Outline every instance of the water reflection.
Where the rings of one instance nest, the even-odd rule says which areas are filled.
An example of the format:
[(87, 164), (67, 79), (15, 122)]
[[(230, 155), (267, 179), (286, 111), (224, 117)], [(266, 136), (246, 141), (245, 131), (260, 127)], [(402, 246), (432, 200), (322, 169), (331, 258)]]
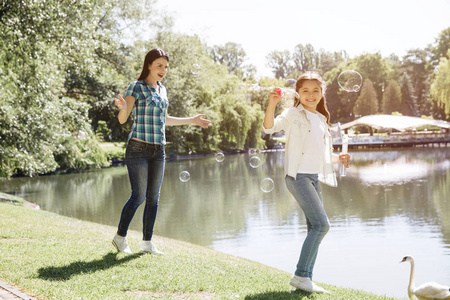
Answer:
[[(397, 264), (404, 255), (409, 254), (415, 256), (417, 267), (416, 282), (434, 281), (450, 285), (450, 153), (447, 148), (420, 148), (394, 151), (369, 151), (352, 153), (352, 164), (345, 177), (339, 178), (339, 189), (323, 185), (325, 204), (332, 226), (321, 248), (314, 279), (327, 283), (371, 291), (392, 296), (405, 297), (410, 268)], [(210, 247), (220, 251), (248, 258), (293, 273), (306, 229), (303, 213), (285, 187), (283, 175), (283, 152), (257, 153), (263, 164), (253, 169), (248, 162), (254, 154), (233, 155), (218, 163), (214, 157), (167, 163), (155, 233), (161, 235)], [(125, 166), (91, 172), (34, 178), (16, 178), (9, 181), (0, 181), (0, 190), (21, 196), (40, 205), (42, 209), (85, 220), (116, 226), (124, 203), (131, 193)], [(275, 189), (268, 194), (260, 190), (260, 181), (267, 177), (274, 179)], [(142, 207), (131, 225), (131, 229), (141, 230)], [(179, 181), (180, 171), (188, 171), (191, 176), (188, 182)]]

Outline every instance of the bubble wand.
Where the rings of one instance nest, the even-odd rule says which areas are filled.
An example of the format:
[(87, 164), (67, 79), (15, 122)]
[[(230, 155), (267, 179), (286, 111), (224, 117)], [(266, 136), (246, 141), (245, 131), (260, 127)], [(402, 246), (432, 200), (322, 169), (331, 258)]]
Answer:
[[(341, 154), (347, 154), (348, 152), (348, 135), (346, 134), (342, 134), (342, 143)], [(346, 176), (346, 169), (345, 165), (342, 164), (342, 167), (340, 173), (341, 176)]]
[(299, 97), (298, 93), (293, 89), (281, 89), (281, 88), (277, 90), (278, 95), (282, 97), (281, 104), (282, 107), (286, 109), (287, 108), (293, 107), (293, 106), (295, 102)]

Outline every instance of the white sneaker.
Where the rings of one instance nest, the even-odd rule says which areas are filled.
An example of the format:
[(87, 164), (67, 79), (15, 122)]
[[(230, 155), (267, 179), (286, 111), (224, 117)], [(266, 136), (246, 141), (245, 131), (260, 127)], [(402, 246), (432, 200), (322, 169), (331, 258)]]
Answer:
[(142, 241), (141, 246), (141, 252), (144, 253), (148, 253), (158, 255), (164, 255), (164, 253), (158, 250), (155, 245), (153, 245), (151, 241)]
[(125, 237), (120, 236), (116, 234), (113, 239), (112, 243), (115, 248), (116, 248), (118, 252), (122, 252), (124, 253), (131, 254), (132, 253), (129, 247), (127, 242), (127, 238)]
[(306, 277), (300, 277), (295, 275), (291, 278), (290, 283), (290, 285), (302, 290), (313, 293), (329, 293), (329, 292), (313, 283), (310, 278)]
[(313, 282), (312, 281), (313, 288), (312, 292), (315, 293), (325, 293), (329, 294), (329, 291), (328, 291), (323, 288), (318, 286)]

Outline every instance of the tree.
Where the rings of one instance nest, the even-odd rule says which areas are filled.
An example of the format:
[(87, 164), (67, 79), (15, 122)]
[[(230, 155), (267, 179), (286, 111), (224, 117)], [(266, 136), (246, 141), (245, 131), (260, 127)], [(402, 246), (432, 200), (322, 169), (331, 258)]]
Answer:
[(415, 109), (413, 112), (415, 116), (425, 115), (429, 115), (431, 106), (429, 102), (429, 90), (431, 77), (432, 73), (428, 63), (430, 54), (428, 49), (423, 50), (421, 49), (412, 49), (407, 52), (403, 59), (402, 70), (407, 74), (413, 89), (411, 91), (414, 96), (415, 104)]
[(435, 44), (431, 49), (431, 65), (436, 68), (440, 61), (441, 58), (446, 57), (447, 53), (450, 48), (450, 27), (448, 28), (443, 30), (440, 34), (438, 38), (436, 38)]
[(358, 92), (346, 92), (339, 86), (338, 81), (338, 77), (340, 73), (345, 70), (339, 68), (335, 68), (323, 74), (323, 78), (327, 84), (326, 98), (328, 110), (330, 111), (330, 122), (333, 123), (339, 122), (343, 123), (351, 121), (354, 119), (353, 113), (353, 109), (356, 100), (359, 94)]
[(95, 49), (102, 49), (109, 39), (108, 33), (98, 31), (104, 7), (93, 1), (80, 2), (48, 0), (46, 1), (3, 1), (0, 10), (0, 40), (0, 63), (3, 73), (0, 79), (0, 138), (2, 142), (0, 152), (0, 176), (10, 176), (16, 174), (31, 175), (54, 171), (58, 168), (74, 168), (97, 167), (107, 164), (106, 157), (102, 154), (93, 134), (88, 117), (89, 106), (65, 95), (65, 83), (66, 71), (70, 65), (86, 65), (96, 72)]
[[(366, 54), (356, 57), (353, 61), (348, 63), (353, 69), (358, 71), (361, 75), (363, 79), (370, 79), (373, 85), (377, 98), (381, 102), (383, 86), (386, 80), (388, 71), (387, 66), (385, 61), (379, 53), (373, 54)], [(378, 106), (381, 106), (381, 103), (378, 103)]]
[(236, 43), (228, 42), (224, 46), (220, 46), (216, 45), (210, 48), (208, 48), (208, 52), (214, 62), (221, 64), (225, 64), (227, 67), (229, 72), (237, 76), (242, 79), (254, 79), (254, 75), (256, 72), (256, 67), (252, 65), (243, 65), (246, 59), (246, 53), (242, 46)]
[(362, 87), (361, 92), (355, 103), (355, 107), (353, 108), (353, 112), (355, 116), (363, 116), (370, 115), (378, 113), (378, 104), (377, 95), (372, 82), (370, 79), (365, 79)]
[(348, 54), (344, 51), (335, 52), (331, 53), (321, 49), (319, 52), (319, 61), (318, 72), (324, 74), (332, 69), (337, 67), (348, 59)]
[(310, 44), (306, 44), (304, 47), (301, 43), (295, 47), (294, 53), (292, 54), (292, 58), (294, 66), (295, 71), (302, 73), (309, 71), (313, 71), (319, 68), (320, 60), (319, 54), (315, 52), (314, 47)]
[(395, 81), (391, 80), (392, 81), (389, 81), (387, 86), (384, 91), (383, 95), (381, 111), (386, 114), (390, 114), (393, 112), (399, 112), (400, 110), (401, 103), (402, 99), (401, 90), (400, 86)]
[(419, 111), (417, 102), (417, 98), (414, 93), (414, 88), (410, 76), (405, 72), (400, 76), (399, 83), (401, 90), (402, 99), (399, 113), (400, 112), (402, 115), (411, 116), (415, 116), (419, 115)]
[(450, 118), (450, 50), (448, 50), (447, 55), (448, 58), (445, 57), (441, 58), (433, 81), (431, 85), (431, 91), (432, 99), (438, 106), (438, 107), (442, 108), (445, 114), (445, 118)]
[(268, 66), (271, 67), (274, 74), (275, 78), (282, 79), (280, 78), (286, 79), (288, 75), (292, 73), (294, 69), (291, 62), (291, 56), (290, 51), (286, 50), (284, 51), (274, 51), (270, 52), (268, 56), (266, 57), (268, 60)]
[(303, 73), (307, 71), (315, 71), (321, 74), (323, 74), (331, 70), (339, 65), (340, 63), (345, 61), (348, 57), (345, 51), (331, 53), (321, 49), (317, 52), (311, 44), (304, 45), (300, 44), (296, 46), (292, 55), (293, 69), (294, 73), (290, 76), (296, 77)]

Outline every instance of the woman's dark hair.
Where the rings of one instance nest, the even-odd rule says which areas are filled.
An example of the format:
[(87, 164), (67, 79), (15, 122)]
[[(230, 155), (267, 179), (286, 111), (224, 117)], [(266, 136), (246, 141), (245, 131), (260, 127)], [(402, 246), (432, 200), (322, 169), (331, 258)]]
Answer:
[[(330, 121), (330, 114), (327, 108), (325, 95), (326, 93), (326, 84), (325, 82), (319, 74), (315, 72), (306, 72), (299, 77), (296, 83), (296, 89), (295, 87), (296, 92), (300, 92), (299, 91), (305, 81), (310, 80), (316, 80), (321, 89), (322, 93), (322, 98), (318, 104), (316, 110), (325, 116), (327, 120), (328, 125)], [(297, 107), (300, 103), (300, 99), (296, 99), (294, 106)]]
[(161, 57), (165, 58), (169, 63), (169, 57), (167, 53), (160, 49), (152, 49), (146, 54), (143, 66), (142, 71), (138, 79), (139, 80), (145, 80), (149, 74), (149, 65), (150, 65), (157, 59)]

